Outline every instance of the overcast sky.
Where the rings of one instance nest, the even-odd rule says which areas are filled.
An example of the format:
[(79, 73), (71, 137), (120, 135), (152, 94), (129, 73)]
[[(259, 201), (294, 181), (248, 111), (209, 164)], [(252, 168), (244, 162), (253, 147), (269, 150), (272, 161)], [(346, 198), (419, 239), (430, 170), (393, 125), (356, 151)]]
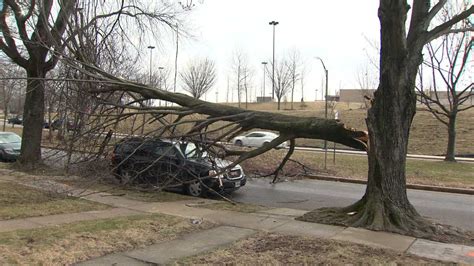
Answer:
[[(238, 48), (245, 53), (254, 71), (253, 95), (261, 94), (263, 74), (261, 61), (271, 61), (272, 53), (272, 27), (267, 23), (273, 19), (280, 23), (276, 27), (276, 57), (279, 58), (293, 49), (299, 50), (308, 70), (305, 81), (304, 96), (306, 100), (314, 100), (318, 89), (318, 99), (321, 99), (321, 90), (324, 71), (321, 64), (315, 57), (321, 57), (329, 71), (329, 81), (330, 95), (341, 89), (358, 88), (357, 73), (368, 64), (367, 52), (375, 56), (377, 52), (366, 39), (378, 42), (379, 34), (379, 22), (377, 16), (378, 1), (373, 0), (357, 1), (350, 0), (334, 1), (312, 0), (295, 0), (291, 1), (275, 0), (205, 0), (202, 4), (198, 3), (190, 13), (188, 20), (195, 38), (180, 41), (179, 69), (183, 67), (190, 59), (198, 57), (208, 57), (216, 62), (218, 73), (218, 81), (214, 89), (205, 97), (210, 101), (215, 101), (216, 97), (215, 91), (219, 89), (219, 101), (224, 101), (227, 87), (227, 75), (231, 77), (231, 87), (235, 87), (232, 81), (231, 60), (233, 52)], [(164, 45), (155, 52), (154, 65), (165, 65), (173, 69), (174, 49), (172, 43)], [(301, 90), (299, 86), (294, 100), (298, 101), (301, 97)], [(266, 85), (267, 96), (271, 91), (271, 84), (267, 80)]]

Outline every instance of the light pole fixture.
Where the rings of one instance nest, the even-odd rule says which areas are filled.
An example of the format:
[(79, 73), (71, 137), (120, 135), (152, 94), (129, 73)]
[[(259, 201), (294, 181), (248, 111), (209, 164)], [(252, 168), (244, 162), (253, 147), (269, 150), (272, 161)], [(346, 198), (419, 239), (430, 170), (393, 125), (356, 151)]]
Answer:
[[(325, 73), (325, 80), (326, 78), (325, 87), (325, 119), (329, 118), (328, 117), (328, 70), (325, 65), (323, 61), (320, 57), (316, 57), (314, 58), (319, 59), (324, 69)], [(324, 140), (325, 162), (324, 160), (324, 169), (326, 169), (327, 159), (327, 140)]]
[(150, 49), (150, 61), (149, 76), (149, 83), (151, 87), (152, 79), (152, 52), (155, 47), (156, 46), (149, 46), (146, 48)]
[(272, 100), (274, 99), (275, 89), (275, 78), (274, 80), (275, 74), (275, 26), (279, 24), (279, 22), (275, 21), (270, 21), (269, 24), (273, 26), (273, 51), (272, 68)]
[(263, 84), (262, 97), (262, 101), (264, 101), (265, 93), (265, 73), (267, 62), (263, 61), (265, 62), (260, 63), (263, 65)]

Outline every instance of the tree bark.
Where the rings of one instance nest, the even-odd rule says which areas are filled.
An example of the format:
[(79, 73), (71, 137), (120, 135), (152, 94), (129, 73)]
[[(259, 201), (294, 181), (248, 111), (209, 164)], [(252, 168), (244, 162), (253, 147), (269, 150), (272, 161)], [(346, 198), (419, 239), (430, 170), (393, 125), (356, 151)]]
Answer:
[[(419, 42), (407, 42), (407, 37), (405, 24), (409, 7), (405, 1), (380, 1), (379, 16), (381, 27), (381, 44), (379, 85), (367, 114), (366, 122), (369, 133), (368, 156), (368, 181), (365, 193), (361, 200), (350, 206), (340, 209), (315, 210), (315, 213), (302, 216), (301, 220), (341, 223), (345, 225), (400, 233), (421, 234), (429, 230), (429, 223), (419, 215), (408, 199), (406, 191), (406, 178), (405, 174), (407, 149), (410, 129), (416, 110), (416, 100), (415, 85), (417, 69), (422, 60), (422, 50), (423, 44)], [(324, 219), (313, 219), (316, 217)]]
[(364, 226), (375, 230), (402, 231), (412, 230), (416, 221), (421, 218), (409, 201), (406, 192), (406, 178), (405, 174), (407, 149), (410, 129), (416, 110), (416, 96), (414, 88), (417, 70), (412, 67), (422, 60), (421, 51), (408, 51), (405, 26), (408, 9), (405, 1), (381, 1), (379, 16), (381, 23), (381, 59), (380, 82), (366, 120), (370, 138), (368, 154), (369, 162), (368, 182), (365, 194), (362, 200), (363, 204), (359, 211), (358, 218), (354, 223), (355, 226)]
[(453, 112), (449, 117), (448, 126), (448, 142), (447, 149), (444, 161), (456, 162), (455, 156), (455, 152), (456, 134), (456, 123), (457, 113)]
[(24, 108), (24, 117), (23, 115), (24, 122), (22, 138), (21, 155), (19, 161), (27, 167), (33, 167), (41, 162), (41, 147), (42, 131), (44, 119), (44, 81), (37, 78), (44, 78), (45, 74), (40, 67), (30, 67), (27, 71), (28, 80)]

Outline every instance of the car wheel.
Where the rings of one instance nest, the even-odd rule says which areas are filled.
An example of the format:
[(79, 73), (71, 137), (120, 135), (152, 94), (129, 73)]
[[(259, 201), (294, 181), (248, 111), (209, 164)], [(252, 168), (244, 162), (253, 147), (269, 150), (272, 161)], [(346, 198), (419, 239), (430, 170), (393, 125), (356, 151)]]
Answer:
[(243, 146), (243, 142), (240, 140), (236, 140), (235, 143), (236, 146)]
[(129, 184), (134, 180), (136, 179), (138, 173), (134, 170), (131, 168), (126, 167), (120, 169), (118, 178), (121, 184)]
[(199, 197), (203, 195), (204, 190), (202, 185), (200, 181), (198, 180), (194, 181), (192, 181), (192, 182), (186, 185), (186, 192), (190, 195), (195, 197)]
[(270, 143), (267, 141), (263, 143), (262, 146), (262, 147)]

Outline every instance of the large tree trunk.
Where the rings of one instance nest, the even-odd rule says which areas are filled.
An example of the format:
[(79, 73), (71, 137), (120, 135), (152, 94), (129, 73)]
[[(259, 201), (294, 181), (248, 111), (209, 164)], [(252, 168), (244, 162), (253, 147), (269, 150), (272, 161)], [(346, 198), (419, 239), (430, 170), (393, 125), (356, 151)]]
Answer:
[(421, 48), (408, 50), (405, 26), (408, 8), (405, 1), (380, 1), (379, 16), (381, 23), (381, 46), (379, 87), (375, 93), (372, 104), (367, 113), (366, 121), (369, 133), (368, 158), (369, 167), (367, 188), (363, 198), (351, 206), (340, 209), (325, 209), (317, 210), (312, 214), (305, 215), (300, 219), (305, 220), (327, 222), (334, 222), (346, 225), (388, 231), (421, 235), (430, 230), (429, 225), (417, 212), (408, 199), (406, 191), (406, 179), (405, 175), (406, 159), (410, 127), (416, 111), (416, 96), (414, 87), (416, 78), (417, 68), (422, 59)]
[(448, 142), (447, 149), (445, 157), (445, 161), (455, 162), (456, 161), (455, 156), (455, 152), (456, 132), (456, 128), (455, 130), (456, 125), (456, 121), (457, 113), (454, 112), (453, 111), (449, 117), (448, 126)]
[(365, 194), (354, 210), (358, 212), (353, 222), (353, 226), (362, 226), (377, 230), (398, 231), (402, 232), (417, 231), (421, 221), (423, 220), (409, 201), (406, 192), (406, 179), (405, 174), (407, 149), (410, 129), (416, 110), (416, 96), (414, 88), (416, 76), (416, 67), (423, 57), (419, 51), (409, 51), (407, 46), (405, 25), (408, 8), (402, 0), (398, 5), (389, 1), (381, 1), (379, 12), (381, 24), (381, 35), (380, 82), (366, 120), (369, 132), (369, 140), (368, 161), (369, 165), (368, 182)]
[(22, 143), (20, 161), (23, 164), (28, 167), (33, 167), (41, 162), (41, 147), (42, 131), (44, 119), (44, 81), (37, 78), (45, 78), (45, 73), (37, 68), (32, 68), (27, 70), (27, 74), (28, 80), (25, 100), (24, 109), (24, 124), (22, 136)]

